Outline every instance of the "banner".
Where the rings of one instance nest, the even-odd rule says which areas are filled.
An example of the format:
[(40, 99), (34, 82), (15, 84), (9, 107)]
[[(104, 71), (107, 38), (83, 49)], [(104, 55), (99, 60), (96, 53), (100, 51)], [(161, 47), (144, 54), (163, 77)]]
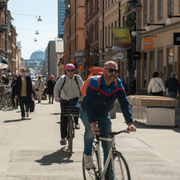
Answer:
[(131, 48), (131, 45), (132, 41), (131, 43), (130, 29), (128, 28), (112, 28), (112, 31), (114, 36), (114, 40), (115, 50), (126, 50)]
[(152, 50), (153, 48), (153, 38), (143, 38), (143, 49), (146, 50)]

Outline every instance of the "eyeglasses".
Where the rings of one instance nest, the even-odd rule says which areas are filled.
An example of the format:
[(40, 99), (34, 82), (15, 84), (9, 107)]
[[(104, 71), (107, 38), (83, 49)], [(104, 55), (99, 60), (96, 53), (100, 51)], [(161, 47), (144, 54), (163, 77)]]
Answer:
[(107, 69), (109, 73), (114, 73), (112, 72), (118, 73), (118, 70), (114, 69), (110, 69), (106, 68), (106, 71)]
[(74, 70), (67, 70), (67, 72), (74, 72)]
[(25, 72), (23, 69), (21, 72)]

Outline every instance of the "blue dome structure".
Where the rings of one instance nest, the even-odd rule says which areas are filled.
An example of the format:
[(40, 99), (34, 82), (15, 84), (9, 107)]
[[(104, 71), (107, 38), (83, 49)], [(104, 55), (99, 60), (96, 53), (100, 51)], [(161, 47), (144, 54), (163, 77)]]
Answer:
[(44, 61), (45, 59), (45, 51), (41, 49), (35, 51), (31, 54), (30, 59), (30, 60), (34, 61), (32, 60), (37, 60)]

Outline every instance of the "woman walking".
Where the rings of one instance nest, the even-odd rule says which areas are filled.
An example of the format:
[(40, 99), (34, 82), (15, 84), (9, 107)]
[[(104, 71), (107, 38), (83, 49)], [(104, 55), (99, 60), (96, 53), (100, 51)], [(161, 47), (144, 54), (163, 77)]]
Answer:
[(149, 85), (148, 86), (148, 94), (149, 96), (151, 91), (152, 91), (152, 95), (155, 96), (165, 96), (165, 88), (164, 84), (162, 80), (159, 76), (159, 73), (158, 72), (154, 72), (153, 76), (151, 77), (153, 77), (150, 81)]
[(38, 103), (42, 103), (41, 102), (42, 92), (43, 94), (45, 84), (44, 83), (42, 80), (42, 76), (40, 74), (38, 77), (38, 80), (35, 81), (35, 89), (38, 101)]
[(54, 77), (55, 76), (51, 75), (51, 79), (47, 82), (48, 89), (49, 101), (49, 105), (51, 102), (50, 103), (51, 99), (52, 97), (52, 103), (53, 105), (54, 95), (54, 87), (56, 83), (54, 79)]
[(11, 86), (12, 88), (12, 100), (13, 108), (16, 109), (18, 108), (18, 99), (15, 99), (15, 92), (17, 80), (17, 75), (14, 75), (13, 78)]

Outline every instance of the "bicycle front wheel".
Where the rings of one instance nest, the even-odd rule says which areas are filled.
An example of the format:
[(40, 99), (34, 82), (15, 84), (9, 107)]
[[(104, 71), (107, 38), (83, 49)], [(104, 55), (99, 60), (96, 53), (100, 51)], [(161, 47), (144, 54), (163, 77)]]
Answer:
[(92, 154), (94, 167), (93, 169), (87, 169), (84, 164), (84, 153), (83, 156), (82, 167), (84, 180), (99, 180), (100, 169), (99, 168), (99, 163), (98, 154), (96, 150), (95, 151), (93, 146)]
[(68, 144), (70, 156), (72, 155), (73, 143), (73, 123), (72, 119), (69, 120), (68, 131)]
[(129, 168), (127, 163), (125, 159), (120, 152), (116, 151), (113, 153), (114, 165), (115, 170), (114, 168), (113, 170), (112, 163), (110, 163), (109, 175), (109, 179), (112, 180), (131, 180)]

